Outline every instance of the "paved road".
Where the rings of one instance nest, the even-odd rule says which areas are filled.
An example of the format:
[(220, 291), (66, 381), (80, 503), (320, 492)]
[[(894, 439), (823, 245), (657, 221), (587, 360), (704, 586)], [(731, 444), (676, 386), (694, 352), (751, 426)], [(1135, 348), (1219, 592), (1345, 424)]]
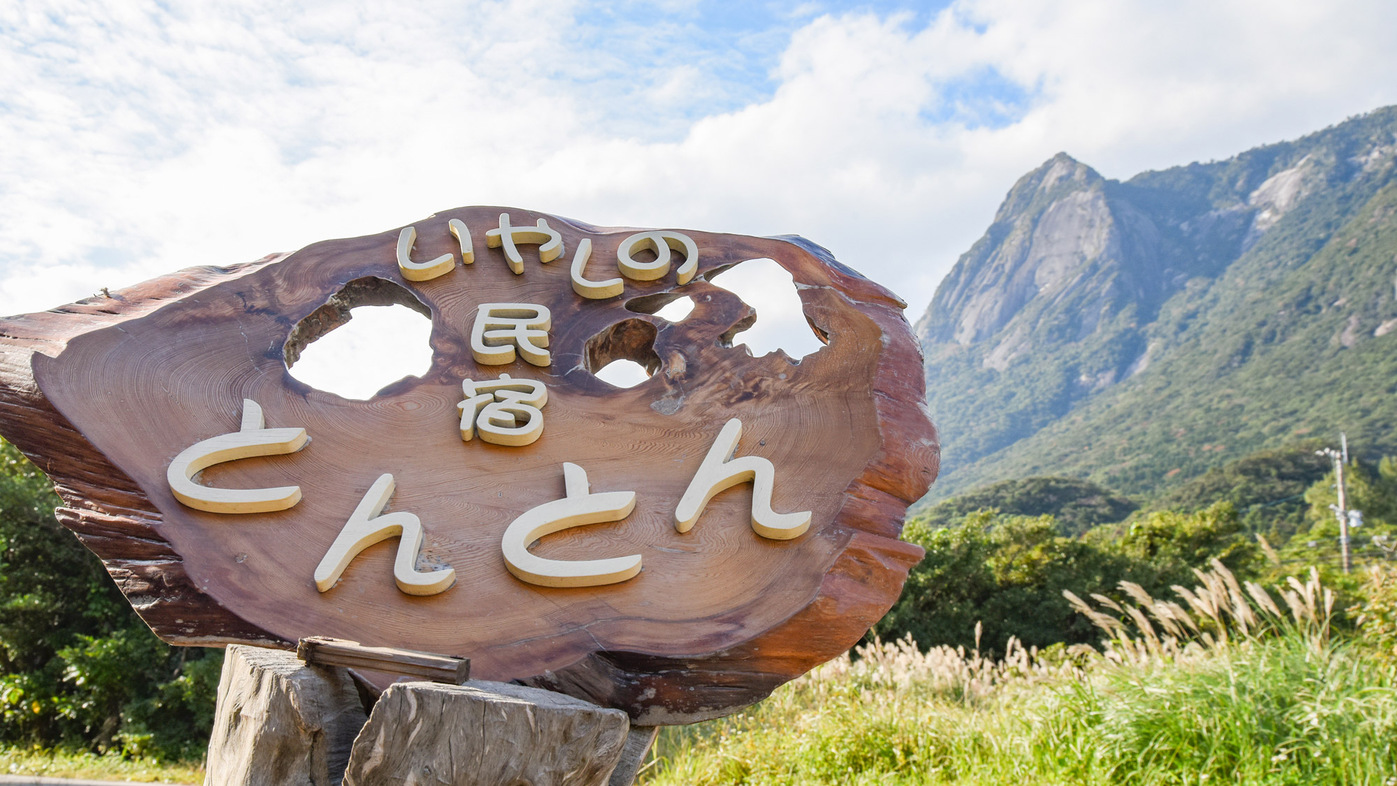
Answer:
[(130, 786), (131, 781), (99, 781), (31, 776), (0, 775), (0, 786)]

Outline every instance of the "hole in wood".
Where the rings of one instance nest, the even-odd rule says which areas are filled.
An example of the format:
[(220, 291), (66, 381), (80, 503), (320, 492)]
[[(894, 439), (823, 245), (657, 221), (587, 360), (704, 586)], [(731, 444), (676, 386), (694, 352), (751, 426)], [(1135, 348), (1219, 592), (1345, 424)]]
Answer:
[(656, 312), (655, 315), (668, 321), (677, 323), (683, 321), (693, 310), (695, 305), (693, 299), (687, 296), (683, 296)]
[(372, 398), (386, 386), (410, 376), (419, 376), (429, 370), (432, 362), (430, 309), (405, 288), (385, 279), (369, 277), (353, 280), (293, 328), (284, 348), (284, 358), (292, 377), (314, 388), (358, 401)]
[(683, 321), (693, 310), (695, 305), (692, 298), (673, 292), (661, 293), (634, 298), (626, 302), (625, 307), (633, 312), (653, 315), (674, 323)]
[(710, 283), (734, 293), (756, 312), (756, 318), (749, 323), (736, 325), (724, 336), (735, 345), (746, 345), (754, 356), (760, 357), (780, 349), (795, 361), (820, 350), (828, 340), (828, 336), (813, 325), (806, 316), (791, 274), (773, 260), (764, 258), (745, 261), (706, 276)]
[(592, 374), (614, 386), (626, 388), (633, 387), (643, 382), (660, 369), (661, 361), (654, 349), (654, 343), (657, 331), (652, 323), (639, 319), (627, 319), (610, 326), (587, 341), (585, 357), (586, 368)]
[(625, 388), (630, 388), (642, 383), (650, 378), (651, 374), (645, 367), (634, 361), (622, 359), (612, 362), (595, 373), (598, 378), (616, 387)]

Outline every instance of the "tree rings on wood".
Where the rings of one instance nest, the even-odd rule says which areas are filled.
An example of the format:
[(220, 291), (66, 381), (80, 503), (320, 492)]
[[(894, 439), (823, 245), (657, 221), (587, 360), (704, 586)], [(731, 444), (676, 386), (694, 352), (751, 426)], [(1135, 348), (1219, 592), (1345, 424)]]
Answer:
[[(440, 265), (427, 280), (404, 276), (398, 246), (406, 228), (321, 243), (247, 264), (190, 269), (53, 311), (0, 319), (0, 431), (52, 477), (65, 503), (58, 517), (98, 555), (146, 622), (164, 639), (176, 644), (260, 643), (284, 646), (313, 635), (468, 657), (479, 679), (528, 682), (626, 711), (641, 725), (686, 723), (727, 714), (850, 647), (894, 602), (921, 549), (897, 540), (906, 507), (924, 494), (938, 471), (938, 441), (924, 405), (921, 356), (897, 297), (798, 237), (760, 238), (682, 230), (607, 228), (511, 208), (461, 208), (415, 222), (408, 262)], [(432, 367), (360, 402), (308, 387), (286, 370), (307, 342), (343, 322), (351, 306), (403, 302), (432, 317)], [(510, 573), (501, 554), (501, 536), (524, 513), (567, 496), (563, 463), (583, 467), (591, 495), (633, 491), (635, 508), (551, 533), (526, 548), (542, 560), (589, 560), (640, 555), (643, 569), (600, 586), (538, 586)], [(301, 498), (286, 509), (226, 514), (182, 505), (166, 480), (172, 461), (197, 442), (239, 431), (245, 400), (257, 403), (267, 429), (305, 429), (310, 441), (295, 452), (225, 461), (202, 469), (195, 482), (223, 489), (300, 488)], [(752, 320), (753, 308), (707, 278), (745, 260), (771, 258), (793, 276), (808, 324), (828, 344), (796, 363), (779, 351), (756, 358), (731, 337)], [(752, 527), (753, 482), (717, 492), (688, 531), (675, 529), (675, 510), (727, 422), (742, 421), (734, 458), (757, 457), (775, 468), (770, 501), (774, 513), (809, 512), (810, 526), (787, 540), (764, 537)], [(548, 396), (510, 405), (541, 418), (517, 445), (462, 438), (463, 380), (491, 381), (502, 375), (541, 382)], [(387, 473), (397, 485), (375, 516), (407, 533), (411, 516), (420, 521), (421, 544), (403, 553), (397, 535), (366, 543), (330, 588), (316, 587), (315, 569), (377, 479)], [(482, 304), (533, 304), (518, 358), (485, 366), (474, 360), (472, 344), (494, 348), (512, 316), (474, 330)], [(622, 256), (640, 265), (668, 250), (683, 269), (647, 281), (629, 277), (617, 264), (620, 245), (643, 231), (692, 241), (631, 242)], [(624, 283), (618, 296), (578, 294), (569, 261), (584, 240), (592, 245), (587, 280)], [(647, 381), (622, 390), (595, 377), (597, 362), (631, 358), (651, 372)], [(692, 299), (693, 312), (674, 323), (627, 304), (666, 302), (680, 295)], [(397, 574), (454, 575), (454, 583), (411, 594), (394, 585)], [(466, 241), (511, 226), (512, 243), (476, 243), (469, 265), (460, 257)]]

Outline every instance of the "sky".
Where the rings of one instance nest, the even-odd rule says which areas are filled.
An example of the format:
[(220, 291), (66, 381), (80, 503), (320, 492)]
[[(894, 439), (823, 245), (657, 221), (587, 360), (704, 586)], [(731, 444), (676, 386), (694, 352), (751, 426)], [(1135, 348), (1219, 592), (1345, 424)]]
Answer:
[(0, 315), (41, 310), (189, 266), (243, 262), (330, 238), (377, 233), (459, 205), (498, 204), (552, 213), (591, 223), (806, 237), (906, 299), (914, 322), (955, 260), (981, 235), (1016, 179), (1062, 150), (1111, 178), (1228, 156), (1260, 144), (1294, 138), (1397, 100), (1397, 4), (1387, 0), (995, 0), (766, 3), (762, 2), (519, 0), (402, 3), (336, 2), (147, 3), (130, 0), (8, 0), (0, 6)]

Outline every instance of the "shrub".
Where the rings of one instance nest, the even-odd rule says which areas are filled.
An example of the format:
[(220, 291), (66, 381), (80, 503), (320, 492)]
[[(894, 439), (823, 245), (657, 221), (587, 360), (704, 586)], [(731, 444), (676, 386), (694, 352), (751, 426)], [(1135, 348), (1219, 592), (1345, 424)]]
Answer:
[(1350, 612), (1356, 614), (1358, 627), (1364, 637), (1380, 655), (1392, 661), (1397, 661), (1397, 565), (1376, 565), (1369, 568), (1366, 582), (1361, 591), (1363, 599), (1361, 604)]
[(169, 647), (157, 639), (129, 607), (98, 560), (55, 520), (52, 512), (58, 501), (44, 476), (7, 443), (0, 441), (0, 743), (53, 746), (159, 757), (197, 757), (208, 742), (221, 660), (221, 652)]

